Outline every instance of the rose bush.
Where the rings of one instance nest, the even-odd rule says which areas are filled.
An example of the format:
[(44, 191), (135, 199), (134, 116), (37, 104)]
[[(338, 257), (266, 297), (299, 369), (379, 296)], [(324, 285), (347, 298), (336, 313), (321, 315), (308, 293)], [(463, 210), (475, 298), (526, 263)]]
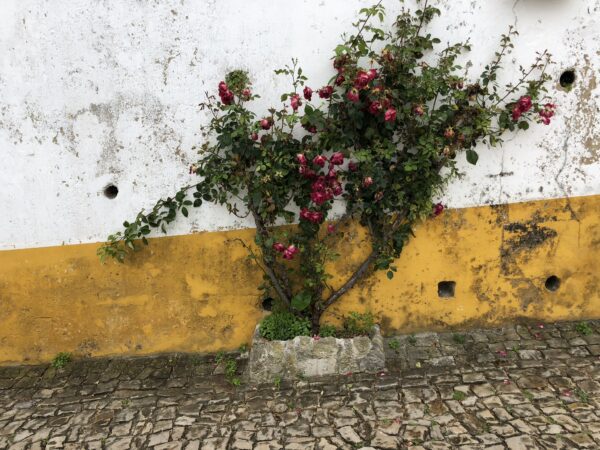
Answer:
[[(550, 54), (541, 52), (514, 83), (500, 85), (497, 78), (505, 57), (511, 52), (515, 30), (509, 29), (491, 63), (474, 80), (458, 61), (470, 46), (460, 43), (440, 48), (440, 40), (425, 32), (427, 26), (441, 11), (425, 2), (415, 13), (404, 9), (396, 18), (390, 31), (378, 27), (372, 22), (385, 20), (381, 3), (361, 11), (361, 17), (354, 25), (357, 31), (335, 49), (332, 78), (327, 86), (310, 86), (297, 62), (276, 72), (291, 77), (291, 90), (281, 96), (282, 105), (259, 117), (247, 106), (255, 98), (248, 75), (242, 71), (230, 72), (217, 87), (219, 100), (208, 93), (202, 107), (211, 113), (211, 121), (205, 128), (200, 160), (189, 170), (200, 177), (199, 183), (184, 187), (172, 197), (160, 200), (149, 213), (140, 212), (134, 221), (124, 223), (124, 230), (111, 235), (99, 251), (101, 258), (113, 257), (122, 262), (139, 239), (148, 244), (146, 237), (154, 227), (162, 230), (180, 214), (187, 217), (189, 209), (210, 202), (226, 206), (230, 213), (244, 217), (250, 214), (256, 225), (255, 245), (243, 244), (264, 274), (265, 284), (259, 287), (278, 300), (285, 310), (310, 320), (313, 333), (318, 333), (321, 315), (372, 270), (384, 270), (391, 279), (396, 269), (393, 265), (420, 220), (441, 214), (445, 206), (432, 202), (456, 171), (456, 161), (463, 153), (470, 164), (477, 164), (476, 145), (481, 142), (496, 146), (507, 131), (527, 130), (531, 121), (549, 124), (555, 108), (544, 97)], [(336, 239), (343, 239), (343, 226), (350, 221), (356, 221), (367, 231), (371, 244), (370, 252), (347, 280), (338, 286), (331, 286), (328, 268), (337, 255), (333, 249)], [(344, 205), (344, 214), (331, 214), (335, 203)], [(298, 223), (295, 227), (278, 227), (283, 223)]]

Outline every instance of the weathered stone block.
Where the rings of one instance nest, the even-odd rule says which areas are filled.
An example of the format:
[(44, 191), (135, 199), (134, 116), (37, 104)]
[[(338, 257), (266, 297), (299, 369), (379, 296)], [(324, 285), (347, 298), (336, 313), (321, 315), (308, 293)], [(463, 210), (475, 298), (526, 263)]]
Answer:
[(331, 337), (315, 339), (310, 337), (303, 336), (287, 341), (269, 341), (261, 337), (257, 326), (255, 332), (246, 375), (250, 382), (258, 383), (265, 382), (273, 382), (276, 377), (287, 378), (295, 378), (299, 376), (305, 376), (309, 377), (362, 372), (375, 372), (385, 368), (385, 358), (383, 340), (378, 326), (374, 327), (370, 336), (361, 336), (349, 339), (339, 339)]

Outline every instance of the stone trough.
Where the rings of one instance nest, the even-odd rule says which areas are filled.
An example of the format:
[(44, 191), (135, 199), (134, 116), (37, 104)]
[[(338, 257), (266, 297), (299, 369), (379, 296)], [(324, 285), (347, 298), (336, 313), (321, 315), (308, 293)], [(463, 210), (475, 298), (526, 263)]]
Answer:
[(261, 338), (258, 325), (255, 330), (246, 373), (247, 380), (253, 383), (270, 383), (277, 379), (295, 379), (302, 376), (311, 377), (362, 372), (376, 372), (385, 368), (385, 362), (384, 343), (378, 326), (374, 327), (370, 335), (345, 339), (341, 339), (332, 337), (320, 338), (301, 336), (288, 341), (271, 341)]

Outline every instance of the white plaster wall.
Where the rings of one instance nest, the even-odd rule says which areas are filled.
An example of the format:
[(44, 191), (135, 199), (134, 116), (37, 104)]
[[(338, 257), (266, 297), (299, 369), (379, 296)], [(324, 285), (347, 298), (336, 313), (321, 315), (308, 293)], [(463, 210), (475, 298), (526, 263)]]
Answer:
[[(225, 71), (242, 67), (251, 73), (255, 91), (263, 96), (256, 111), (276, 102), (286, 82), (272, 73), (297, 56), (315, 88), (325, 83), (332, 73), (329, 59), (341, 33), (349, 30), (356, 12), (372, 0), (209, 0), (1, 0), (0, 5), (0, 166), (2, 218), (0, 222), (0, 249), (5, 249), (100, 241), (138, 211), (191, 180), (186, 171), (196, 155), (191, 146), (199, 142), (199, 126), (207, 119), (197, 106), (206, 90), (215, 90)], [(451, 184), (443, 201), (454, 207), (600, 193), (600, 150), (597, 75), (600, 65), (600, 0), (441, 0), (439, 5), (445, 14), (433, 27), (434, 33), (450, 41), (470, 38), (475, 50), (470, 55), (475, 72), (493, 57), (499, 35), (515, 22), (521, 34), (513, 58), (515, 65), (530, 63), (536, 50), (549, 48), (558, 64), (551, 69), (555, 81), (565, 67), (575, 67), (577, 74), (576, 88), (567, 94), (554, 83), (550, 90), (560, 109), (552, 127), (537, 126), (534, 131), (512, 139), (501, 149), (480, 148), (480, 163), (475, 167), (461, 164), (467, 174)], [(206, 204), (172, 229), (173, 234), (252, 225), (234, 221), (224, 209)], [(111, 181), (121, 190), (115, 200), (106, 199), (101, 191)], [(400, 9), (398, 0), (383, 0), (391, 16)], [(515, 76), (514, 69), (508, 68), (508, 76)]]

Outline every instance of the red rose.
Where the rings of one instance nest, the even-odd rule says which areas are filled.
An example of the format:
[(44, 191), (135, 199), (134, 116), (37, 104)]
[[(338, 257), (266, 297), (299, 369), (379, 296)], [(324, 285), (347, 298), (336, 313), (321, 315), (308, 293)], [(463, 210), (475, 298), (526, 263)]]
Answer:
[(296, 160), (302, 165), (306, 165), (307, 163), (307, 159), (305, 155), (303, 154), (297, 154), (296, 156)]
[(259, 133), (254, 132), (251, 134), (251, 138), (253, 141), (257, 141), (259, 137), (258, 134)]
[(219, 93), (220, 98), (222, 103), (226, 105), (230, 105), (233, 101), (234, 99), (234, 95), (231, 91), (227, 90)]
[(372, 68), (367, 72), (368, 78), (369, 76), (369, 81), (371, 81), (377, 78), (378, 74), (377, 70)]
[(317, 155), (313, 160), (313, 164), (318, 165), (316, 166), (324, 167), (325, 164), (327, 160), (325, 156), (321, 155)]
[(333, 92), (333, 87), (328, 85), (322, 88), (318, 91), (319, 95), (319, 97), (325, 99), (329, 99), (331, 96)]
[(512, 120), (514, 121), (518, 121), (522, 114), (522, 110), (520, 109), (519, 105), (517, 105), (513, 108), (512, 113)]
[(336, 229), (335, 225), (331, 224), (328, 224), (327, 227), (327, 232), (330, 234), (335, 233)]
[(315, 204), (320, 205), (324, 203), (324, 202), (328, 200), (327, 196), (324, 192), (318, 191), (311, 193), (311, 199)]
[(440, 215), (444, 210), (445, 208), (443, 204), (442, 203), (438, 203), (434, 205), (433, 210), (433, 215), (436, 217)]
[(362, 89), (366, 87), (371, 80), (370, 75), (366, 72), (362, 70), (358, 72), (354, 82), (354, 86), (358, 89)]
[(369, 106), (369, 108), (368, 109), (371, 114), (375, 115), (379, 113), (381, 111), (382, 107), (380, 102), (378, 101), (373, 101)]
[(530, 96), (523, 96), (518, 100), (518, 105), (522, 112), (527, 112), (532, 106), (532, 101)]
[(335, 165), (339, 165), (343, 164), (344, 160), (344, 156), (343, 153), (339, 152), (335, 152), (330, 158), (330, 160), (331, 164)]
[(310, 87), (306, 86), (305, 88), (304, 86), (303, 93), (304, 97), (306, 100), (311, 101), (312, 97), (313, 91)]
[(342, 194), (343, 193), (343, 189), (340, 183), (336, 181), (332, 183), (332, 191), (335, 196), (338, 196)]
[(314, 179), (316, 176), (315, 172), (311, 169), (304, 165), (301, 165), (299, 169), (299, 173), (306, 179)]
[(298, 107), (302, 104), (300, 97), (298, 94), (293, 94), (291, 97), (290, 103), (293, 110), (293, 111), (297, 111)]
[(360, 98), (359, 97), (359, 93), (357, 89), (355, 88), (351, 88), (347, 93), (347, 97), (350, 101), (355, 103), (358, 102), (359, 102)]
[(312, 191), (321, 191), (325, 190), (326, 186), (326, 184), (324, 178), (325, 177), (320, 176), (316, 181), (312, 183), (311, 187)]
[(282, 244), (278, 242), (277, 242), (273, 244), (273, 249), (276, 251), (281, 253), (282, 252), (285, 250), (285, 246)]
[(221, 81), (218, 86), (218, 90), (220, 94), (225, 92), (228, 91), (228, 85), (223, 81)]
[(340, 75), (337, 76), (335, 82), (336, 85), (339, 86), (345, 81), (345, 76), (340, 74)]

